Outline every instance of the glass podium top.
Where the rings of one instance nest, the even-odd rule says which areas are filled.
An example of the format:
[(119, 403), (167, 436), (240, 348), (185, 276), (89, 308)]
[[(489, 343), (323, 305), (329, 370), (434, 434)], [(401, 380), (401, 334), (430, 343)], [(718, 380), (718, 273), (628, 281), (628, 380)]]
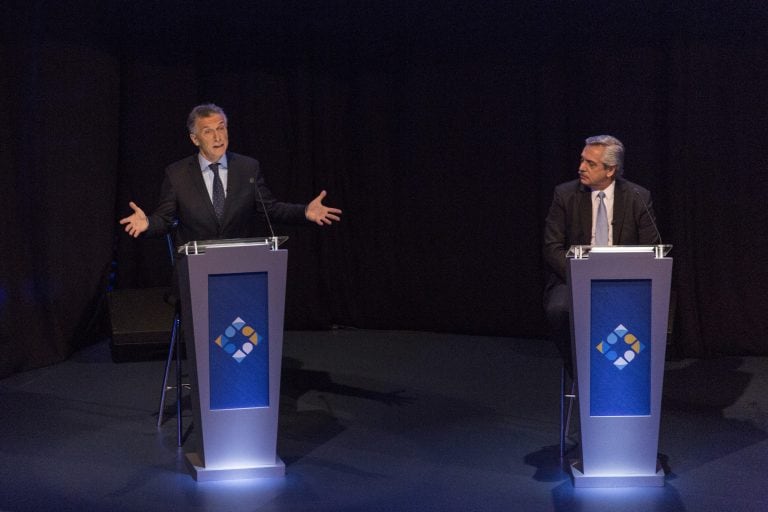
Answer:
[(655, 258), (663, 258), (667, 256), (672, 249), (672, 245), (666, 244), (661, 244), (657, 245), (628, 245), (606, 246), (575, 245), (570, 247), (566, 254), (566, 258), (580, 259), (584, 259), (588, 258), (590, 253), (601, 254), (628, 254), (653, 253)]
[(177, 248), (177, 253), (185, 255), (193, 255), (205, 253), (207, 249), (218, 248), (260, 246), (264, 246), (269, 248), (274, 251), (290, 237), (287, 236), (272, 236), (274, 237), (256, 238), (249, 238), (227, 239), (211, 240), (193, 241), (185, 243)]

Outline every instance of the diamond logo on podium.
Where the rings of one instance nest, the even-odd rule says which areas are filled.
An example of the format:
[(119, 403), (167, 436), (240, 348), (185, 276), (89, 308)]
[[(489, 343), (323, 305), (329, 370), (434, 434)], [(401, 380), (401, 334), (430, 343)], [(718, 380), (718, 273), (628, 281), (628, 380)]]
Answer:
[(240, 317), (237, 317), (225, 330), (225, 331), (212, 342), (221, 348), (236, 361), (240, 363), (249, 355), (262, 339), (260, 335)]
[(623, 325), (619, 324), (606, 338), (598, 343), (595, 348), (607, 358), (617, 369), (622, 370), (628, 365), (645, 349), (645, 345)]

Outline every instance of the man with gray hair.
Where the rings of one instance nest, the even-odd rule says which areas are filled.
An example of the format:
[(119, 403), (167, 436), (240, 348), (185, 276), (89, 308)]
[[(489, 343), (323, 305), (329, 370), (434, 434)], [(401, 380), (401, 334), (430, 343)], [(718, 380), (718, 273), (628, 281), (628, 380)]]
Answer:
[(577, 179), (558, 185), (545, 222), (543, 255), (550, 274), (545, 286), (544, 305), (552, 339), (561, 354), (566, 371), (573, 377), (569, 311), (570, 298), (566, 278), (566, 252), (571, 245), (652, 245), (660, 243), (660, 236), (657, 230), (650, 192), (642, 187), (623, 179), (624, 146), (618, 139), (608, 134), (587, 138), (581, 156)]

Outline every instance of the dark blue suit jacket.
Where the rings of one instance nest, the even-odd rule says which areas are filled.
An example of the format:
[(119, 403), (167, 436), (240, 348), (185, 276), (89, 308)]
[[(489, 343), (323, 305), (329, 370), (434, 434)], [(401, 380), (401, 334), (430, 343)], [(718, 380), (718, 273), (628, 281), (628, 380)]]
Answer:
[[(587, 245), (591, 244), (592, 212), (591, 190), (580, 183), (578, 179), (556, 186), (554, 194), (554, 198), (545, 222), (544, 245), (544, 259), (551, 273), (545, 289), (548, 290), (553, 286), (566, 283), (566, 252), (571, 245)], [(660, 243), (660, 238), (655, 225), (655, 220), (650, 191), (629, 181), (620, 178), (615, 181), (615, 190), (612, 225), (614, 245), (654, 245)]]
[(223, 217), (220, 223), (216, 217), (211, 200), (208, 194), (196, 154), (169, 165), (166, 169), (158, 205), (149, 218), (149, 228), (144, 234), (149, 237), (166, 235), (178, 219), (178, 225), (175, 230), (175, 242), (178, 247), (188, 241), (254, 237), (260, 232), (265, 233), (261, 202), (255, 188), (259, 187), (270, 221), (280, 223), (298, 223), (305, 220), (305, 205), (280, 202), (276, 200), (265, 184), (258, 160), (228, 151), (227, 156), (228, 169), (226, 198)]

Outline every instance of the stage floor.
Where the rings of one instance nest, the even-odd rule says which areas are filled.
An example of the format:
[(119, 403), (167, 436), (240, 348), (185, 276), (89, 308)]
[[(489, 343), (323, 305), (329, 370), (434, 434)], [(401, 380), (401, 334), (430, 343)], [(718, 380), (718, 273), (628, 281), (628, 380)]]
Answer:
[(112, 362), (108, 340), (87, 348), (63, 363), (0, 380), (0, 510), (6, 512), (43, 511), (526, 511), (768, 511), (768, 492), (765, 481), (768, 446), (768, 358), (749, 357), (667, 362), (660, 443), (666, 474), (664, 487), (637, 489), (576, 489), (558, 461), (559, 363), (555, 350), (547, 341), (411, 332), (344, 330), (318, 332), (289, 332), (285, 334), (278, 453), (287, 466), (284, 478), (244, 481), (196, 483), (184, 467), (184, 452), (194, 451), (197, 441), (187, 400), (183, 418), (187, 438), (182, 449), (176, 448), (176, 424), (171, 402), (161, 430), (155, 424), (164, 361)]

